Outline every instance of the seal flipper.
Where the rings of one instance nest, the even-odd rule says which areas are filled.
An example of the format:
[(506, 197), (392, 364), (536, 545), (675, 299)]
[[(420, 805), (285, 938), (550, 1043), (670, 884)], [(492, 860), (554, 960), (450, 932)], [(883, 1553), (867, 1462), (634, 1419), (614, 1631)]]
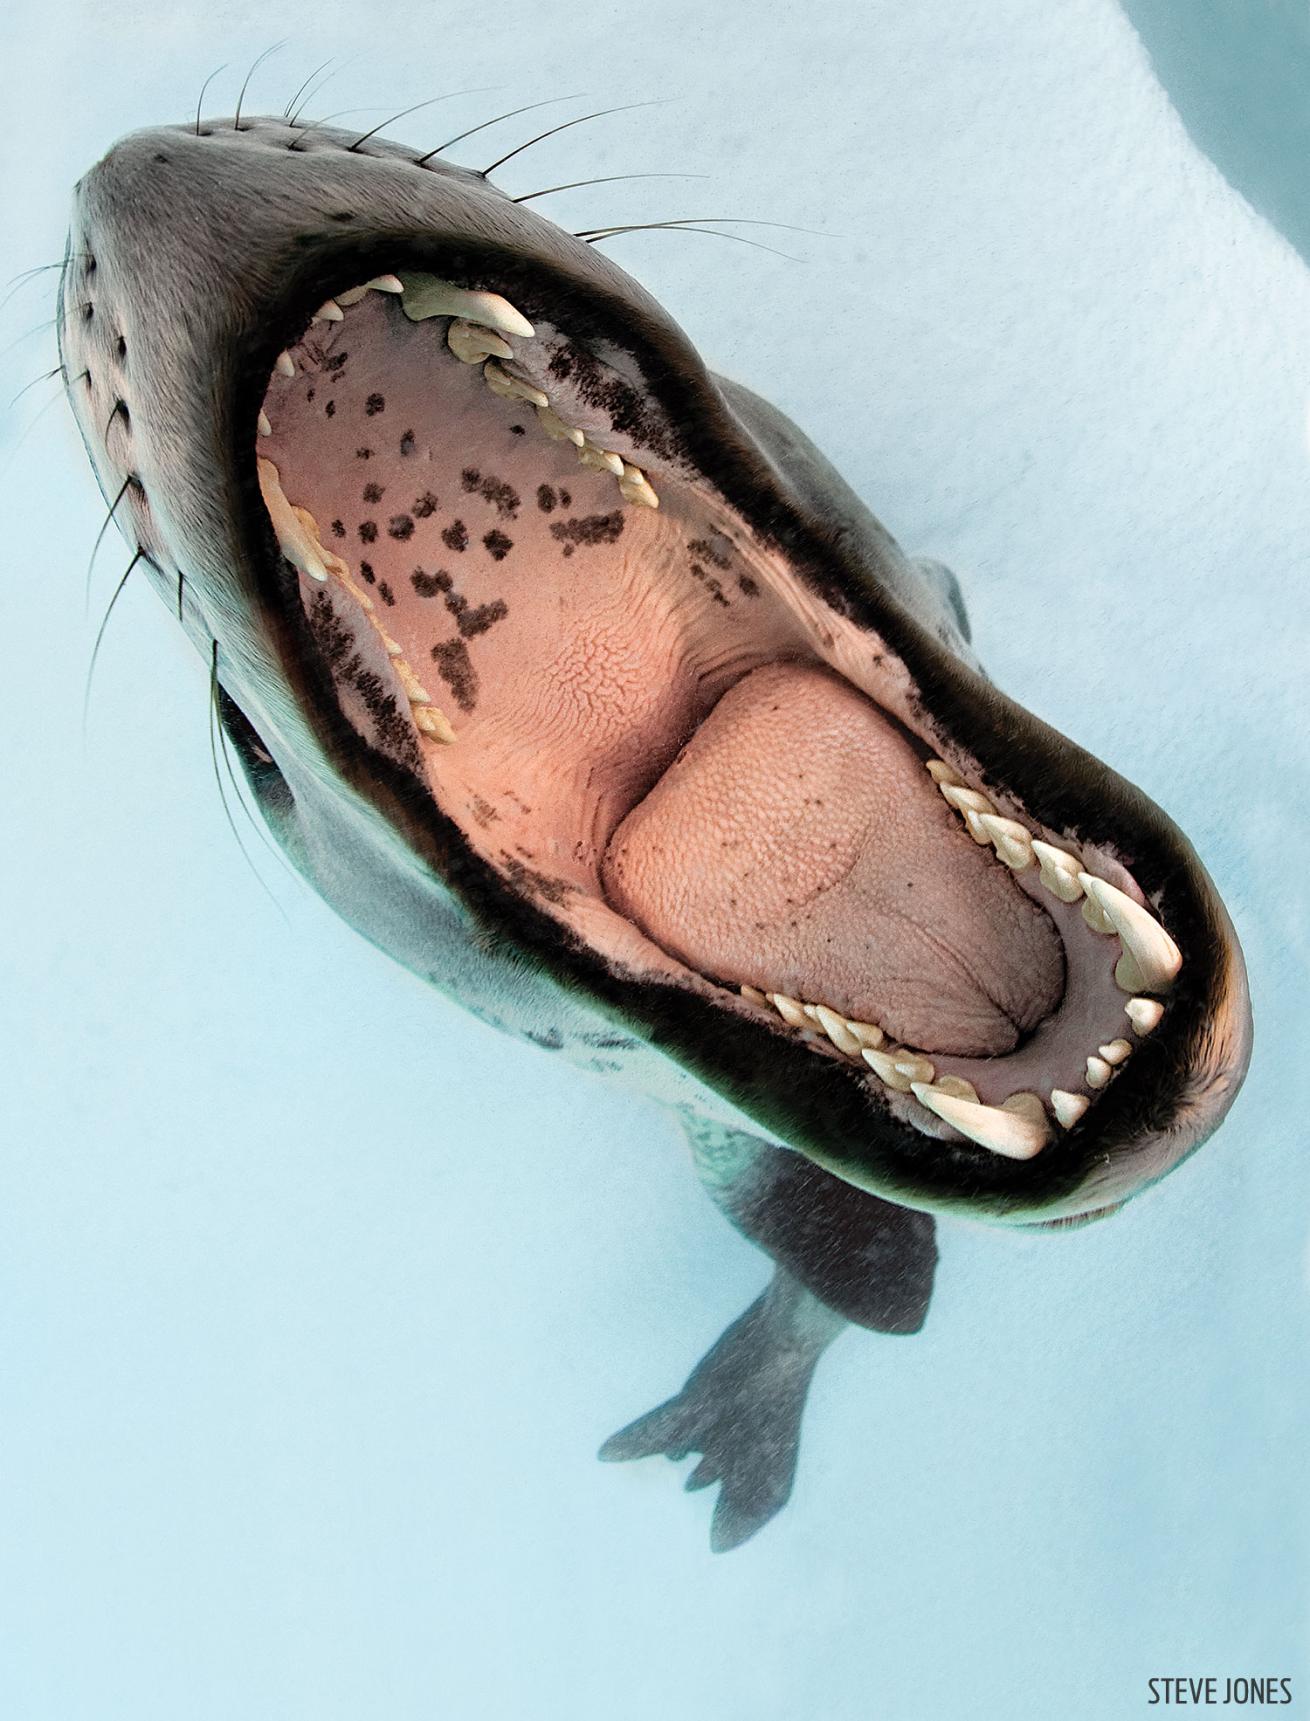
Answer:
[(890, 1334), (916, 1332), (926, 1316), (937, 1258), (932, 1217), (894, 1206), (842, 1182), (799, 1155), (696, 1117), (684, 1120), (698, 1173), (715, 1203), (738, 1229), (773, 1258), (778, 1269), (766, 1292), (729, 1327), (693, 1371), (681, 1393), (622, 1429), (601, 1447), (602, 1460), (626, 1460), (662, 1453), (677, 1461), (696, 1450), (704, 1455), (685, 1483), (690, 1491), (721, 1482), (711, 1533), (713, 1551), (725, 1551), (748, 1539), (785, 1504), (792, 1490), (805, 1397), (818, 1359), (847, 1322)]
[(693, 1371), (681, 1393), (612, 1436), (599, 1450), (602, 1460), (619, 1461), (663, 1454), (676, 1461), (695, 1451), (704, 1455), (685, 1483), (689, 1491), (721, 1483), (711, 1528), (711, 1550), (724, 1552), (745, 1542), (787, 1502), (793, 1484), (804, 1402), (817, 1360), (846, 1323), (803, 1287), (790, 1273), (780, 1267), (766, 1291), (729, 1327)]

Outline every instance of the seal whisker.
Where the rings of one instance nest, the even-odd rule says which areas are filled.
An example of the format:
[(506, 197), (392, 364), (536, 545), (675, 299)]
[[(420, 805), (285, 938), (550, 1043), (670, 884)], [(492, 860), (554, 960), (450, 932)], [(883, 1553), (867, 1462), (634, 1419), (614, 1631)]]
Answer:
[(653, 105), (663, 105), (673, 98), (656, 98), (649, 100), (617, 106), (606, 110), (598, 110), (555, 126), (511, 150), (480, 171), (485, 178), (505, 163), (549, 137), (577, 125), (613, 114)]
[(286, 45), (287, 39), (283, 39), (263, 51), (252, 64), (240, 89), (235, 111), (232, 130), (240, 131), (240, 120), (243, 101), (252, 78), (259, 67), (266, 59)]
[(196, 137), (201, 135), (201, 113), (204, 97), (210, 84), (222, 72), (227, 69), (227, 62), (210, 73), (202, 85), (197, 103), (194, 128)]
[(434, 156), (442, 154), (456, 144), (502, 121), (520, 114), (563, 101), (579, 99), (581, 92), (564, 97), (547, 99), (510, 110), (452, 137), (417, 160), (414, 165), (422, 166)]
[(643, 231), (677, 231), (715, 236), (745, 244), (790, 261), (801, 262), (801, 258), (743, 236), (721, 232), (715, 228), (674, 221), (664, 222), (624, 224), (607, 228), (579, 231), (573, 235), (591, 245), (627, 233)]
[(388, 119), (381, 122), (359, 137), (348, 147), (348, 153), (358, 152), (360, 145), (373, 137), (380, 131), (408, 115), (425, 108), (466, 94), (487, 93), (496, 87), (485, 86), (478, 89), (464, 90), (447, 93), (415, 104), (393, 115)]
[(96, 665), (110, 619), (134, 569), (142, 559), (148, 559), (144, 549), (139, 547), (118, 581), (108, 603), (96, 635), (89, 661), (82, 708), (82, 730), (85, 738)]
[(610, 175), (561, 184), (511, 198), (510, 201), (519, 204), (571, 189), (606, 183), (655, 178), (706, 179), (713, 177), (707, 174), (684, 172), (642, 172), (638, 173)]
[(282, 110), (283, 115), (290, 123), (294, 123), (292, 111), (297, 103), (306, 92), (316, 77), (334, 63), (331, 58), (327, 61), (323, 62), (304, 79)]

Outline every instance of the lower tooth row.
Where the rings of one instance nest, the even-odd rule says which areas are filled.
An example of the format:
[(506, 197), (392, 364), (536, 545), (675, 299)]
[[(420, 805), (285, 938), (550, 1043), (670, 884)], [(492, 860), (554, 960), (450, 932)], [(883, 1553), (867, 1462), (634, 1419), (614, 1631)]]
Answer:
[[(891, 1091), (912, 1093), (918, 1101), (970, 1139), (1006, 1157), (1030, 1158), (1051, 1140), (1047, 1107), (1036, 1093), (1019, 1091), (995, 1107), (982, 1104), (973, 1085), (965, 1078), (947, 1073), (938, 1077), (932, 1060), (923, 1053), (888, 1043), (884, 1032), (874, 1024), (846, 1017), (829, 1006), (743, 985), (739, 993), (749, 1002), (775, 1011), (788, 1025), (815, 1039), (822, 1035), (850, 1060), (864, 1063)], [(1118, 1037), (1102, 1045), (1086, 1059), (1083, 1080), (1092, 1090), (1103, 1088), (1132, 1053), (1132, 1042)], [(1053, 1087), (1049, 1098), (1050, 1110), (1063, 1130), (1074, 1127), (1091, 1103), (1087, 1094)], [(1164, 1009), (1155, 999), (1133, 998), (1124, 1006), (1135, 1034), (1140, 1037), (1155, 1030)]]
[(455, 741), (455, 732), (405, 658), (400, 646), (380, 627), (375, 618), (376, 607), (371, 597), (351, 580), (349, 565), (322, 544), (318, 523), (310, 511), (289, 502), (282, 489), (277, 467), (263, 456), (257, 457), (257, 473), (262, 495), (282, 553), (294, 566), (321, 584), (332, 575), (367, 616), (388, 655), (410, 705), (415, 725), (429, 738), (447, 745)]
[(1072, 854), (1034, 837), (1020, 822), (999, 815), (987, 795), (966, 785), (957, 771), (943, 760), (932, 759), (926, 765), (944, 799), (960, 814), (976, 843), (993, 846), (1001, 862), (1020, 872), (1036, 864), (1041, 885), (1066, 904), (1082, 900), (1082, 918), (1095, 933), (1118, 937), (1123, 951), (1115, 967), (1115, 978), (1123, 992), (1169, 992), (1183, 962), (1179, 949), (1152, 913), (1116, 887), (1086, 870)]

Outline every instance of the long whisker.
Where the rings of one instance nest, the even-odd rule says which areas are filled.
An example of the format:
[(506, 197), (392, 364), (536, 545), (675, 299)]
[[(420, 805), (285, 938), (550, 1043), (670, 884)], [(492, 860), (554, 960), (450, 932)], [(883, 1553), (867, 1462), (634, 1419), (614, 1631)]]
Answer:
[(62, 373), (63, 369), (62, 364), (29, 382), (12, 397), (9, 403), (11, 409), (30, 389)]
[(549, 137), (574, 126), (616, 113), (652, 105), (663, 105), (672, 98), (657, 98), (652, 100), (622, 105), (605, 110), (598, 110), (555, 126), (511, 150), (480, 171), (485, 178), (508, 161)]
[(315, 78), (332, 64), (332, 58), (327, 61), (323, 62), (308, 75), (287, 103), (282, 111), (284, 118), (291, 119), (291, 111), (306, 91)]
[(670, 222), (629, 224), (574, 234), (591, 245), (623, 234), (642, 231), (675, 231), (700, 234), (731, 240), (794, 262), (804, 262), (802, 258), (739, 235), (721, 232), (711, 227), (701, 227), (674, 221)]
[(434, 156), (440, 155), (458, 143), (520, 113), (531, 111), (563, 101), (579, 99), (579, 93), (569, 96), (554, 98), (532, 103), (496, 116), (453, 137), (417, 160), (415, 165), (422, 166)]
[(85, 739), (95, 669), (110, 619), (131, 574), (139, 562), (147, 556), (145, 550), (139, 547), (117, 583), (97, 632), (89, 663), (83, 701), (82, 716), (82, 731)]
[(201, 123), (201, 112), (204, 98), (210, 84), (219, 75), (226, 70), (229, 63), (225, 63), (209, 74), (202, 86), (197, 103), (195, 122), (195, 136), (201, 135), (200, 129)]
[(105, 518), (98, 531), (88, 563), (85, 579), (84, 592), (84, 609), (89, 608), (92, 574), (96, 557), (109, 527), (119, 506), (132, 483), (130, 474), (124, 481), (109, 508)]
[[(337, 75), (339, 68), (333, 66), (331, 70), (327, 70), (325, 75), (320, 78), (317, 73), (313, 75), (317, 80), (296, 104), (293, 111), (288, 115), (289, 126), (295, 127), (304, 109), (321, 91), (332, 78)], [(320, 73), (325, 68), (320, 68)]]
[(312, 132), (326, 125), (334, 119), (366, 111), (378, 111), (380, 104), (371, 104), (346, 110), (337, 110), (300, 129), (302, 135), (287, 146), (289, 151), (301, 150), (303, 138)]
[(482, 93), (488, 93), (496, 87), (487, 87), (448, 93), (413, 105), (393, 115), (359, 137), (349, 147), (348, 152), (358, 152), (359, 146), (390, 125), (414, 112), (463, 95)]
[(287, 39), (283, 39), (263, 51), (252, 64), (241, 87), (236, 106), (232, 130), (240, 131), (240, 119), (243, 101), (252, 78), (259, 67), (266, 59), (286, 45)]
[(708, 179), (711, 175), (696, 173), (666, 172), (643, 172), (639, 173), (610, 175), (552, 186), (529, 194), (525, 194), (509, 199), (515, 203), (524, 203), (563, 191), (605, 183), (651, 178)]

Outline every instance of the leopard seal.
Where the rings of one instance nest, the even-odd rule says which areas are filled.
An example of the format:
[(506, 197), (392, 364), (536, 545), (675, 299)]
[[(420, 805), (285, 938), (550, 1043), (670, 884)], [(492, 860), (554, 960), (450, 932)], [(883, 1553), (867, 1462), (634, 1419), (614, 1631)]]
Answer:
[(975, 657), (960, 585), (946, 568), (907, 556), (803, 434), (762, 398), (709, 370), (666, 310), (600, 251), (440, 153), (281, 117), (239, 117), (141, 130), (119, 141), (77, 184), (57, 314), (64, 385), (112, 519), (212, 674), (218, 716), (270, 832), (308, 883), (360, 934), (491, 1025), (609, 1073), (676, 1112), (710, 1198), (775, 1264), (771, 1282), (669, 1400), (607, 1441), (603, 1458), (701, 1454), (687, 1486), (719, 1485), (710, 1543), (738, 1546), (789, 1498), (806, 1391), (820, 1356), (846, 1324), (892, 1335), (920, 1330), (932, 1296), (938, 1213), (1012, 1226), (1065, 1226), (1104, 1216), (1167, 1173), (1214, 1131), (1232, 1103), (1250, 1056), (1251, 1020), (1241, 951), (1224, 907), (1185, 835), (1139, 790), (993, 686)]

